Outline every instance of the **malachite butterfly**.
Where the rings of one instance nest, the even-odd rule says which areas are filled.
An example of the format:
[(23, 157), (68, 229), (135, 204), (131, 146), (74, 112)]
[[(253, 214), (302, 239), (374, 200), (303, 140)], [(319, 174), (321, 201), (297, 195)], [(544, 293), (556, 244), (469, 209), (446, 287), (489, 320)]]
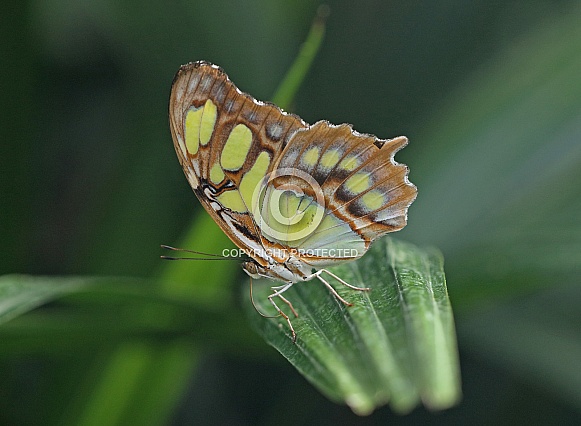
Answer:
[(289, 318), (276, 304), (274, 299), (279, 298), (289, 305), (295, 315), (291, 303), (281, 295), (295, 283), (318, 278), (339, 300), (348, 305), (321, 274), (327, 274), (347, 286), (355, 288), (324, 268), (342, 262), (358, 259), (368, 250), (372, 242), (387, 233), (399, 230), (406, 225), (408, 208), (417, 196), (417, 189), (408, 179), (408, 167), (394, 161), (394, 154), (408, 143), (407, 138), (402, 136), (386, 140), (354, 131), (349, 124), (334, 125), (324, 120), (310, 126), (296, 115), (285, 112), (274, 104), (258, 101), (235, 86), (221, 68), (204, 61), (185, 64), (177, 72), (172, 85), (169, 107), (169, 118), (174, 147), (189, 184), (206, 210), (237, 247), (250, 257), (241, 267), (253, 278), (265, 277), (283, 283), (274, 287), (268, 300), (287, 321), (295, 340), (296, 336)]

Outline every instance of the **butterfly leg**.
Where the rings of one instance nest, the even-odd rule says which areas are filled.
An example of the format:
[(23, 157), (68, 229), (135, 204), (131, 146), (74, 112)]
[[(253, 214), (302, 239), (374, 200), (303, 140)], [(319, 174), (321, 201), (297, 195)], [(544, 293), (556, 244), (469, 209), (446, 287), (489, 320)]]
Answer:
[(324, 272), (326, 273), (338, 281), (342, 284), (349, 288), (360, 291), (369, 291), (372, 289), (365, 287), (358, 287), (351, 285), (339, 277), (335, 274), (325, 269), (323, 269), (317, 272), (321, 273)]
[(279, 287), (273, 287), (274, 293), (267, 297), (269, 301), (278, 312), (287, 322), (292, 334), (292, 339), (293, 343), (296, 343), (296, 333), (294, 329), (290, 320), (289, 316), (284, 313), (278, 306), (273, 299), (274, 297), (278, 297), (286, 303), (290, 308), (295, 316), (298, 317), (296, 312), (290, 301), (282, 296), (282, 293), (290, 288), (293, 284), (292, 282)]
[(281, 286), (279, 286), (271, 287), (271, 289), (276, 292), (272, 295), (272, 297), (276, 296), (280, 298), (291, 310), (295, 317), (298, 317), (298, 314), (294, 308), (291, 302), (283, 296), (282, 295), (283, 292), (289, 289), (292, 285), (293, 284), (285, 284)]
[(337, 299), (347, 306), (351, 306), (353, 305), (341, 297), (333, 287), (324, 279), (320, 276), (322, 272), (326, 271), (324, 270), (320, 270), (313, 274), (313, 275), (321, 281)]
[(324, 272), (334, 278), (342, 284), (352, 289), (362, 291), (369, 291), (371, 288), (362, 288), (353, 286), (349, 284), (345, 281), (333, 273), (325, 269), (321, 269), (313, 274), (315, 276), (326, 286), (337, 299), (347, 306), (352, 306), (352, 304), (341, 297), (337, 292), (326, 280), (321, 277), (321, 274)]
[(283, 302), (287, 304), (287, 305), (290, 309), (295, 317), (298, 318), (299, 315), (298, 314), (294, 308), (291, 302), (287, 299), (281, 295), (279, 294), (278, 296)]

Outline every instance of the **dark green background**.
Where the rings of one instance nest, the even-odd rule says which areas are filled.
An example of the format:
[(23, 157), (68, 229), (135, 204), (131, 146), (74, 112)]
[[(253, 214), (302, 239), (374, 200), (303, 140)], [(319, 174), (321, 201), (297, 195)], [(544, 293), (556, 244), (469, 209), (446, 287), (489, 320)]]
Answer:
[[(417, 424), (576, 424), (581, 417), (581, 292), (579, 284), (581, 257), (581, 72), (581, 8), (578, 1), (399, 1), (331, 1), (326, 39), (291, 108), (306, 121), (350, 122), (358, 130), (386, 138), (404, 134), (412, 141), (397, 157), (411, 167), (410, 180), (419, 186), (419, 197), (411, 208), (409, 226), (396, 237), (438, 247), (444, 252), (449, 290), (457, 318), (465, 397), (458, 407), (433, 415), (421, 408), (401, 418), (384, 407), (368, 418), (358, 418), (347, 409), (326, 401), (281, 358), (264, 347), (251, 354), (204, 348), (189, 388), (167, 420), (168, 424)], [(264, 0), (228, 1), (119, 2), (46, 0), (29, 2), (5, 1), (0, 16), (1, 79), (0, 176), (1, 273), (118, 275), (148, 277), (159, 269), (160, 243), (176, 244), (194, 215), (203, 214), (178, 165), (167, 124), (167, 104), (172, 77), (182, 63), (202, 59), (220, 64), (239, 87), (259, 99), (269, 99), (292, 62), (307, 33), (318, 5), (311, 1), (277, 2)], [(44, 351), (18, 353), (0, 350), (0, 424), (56, 423), (69, 403), (79, 397), (76, 387), (100, 366), (94, 351), (53, 352), (49, 343)]]

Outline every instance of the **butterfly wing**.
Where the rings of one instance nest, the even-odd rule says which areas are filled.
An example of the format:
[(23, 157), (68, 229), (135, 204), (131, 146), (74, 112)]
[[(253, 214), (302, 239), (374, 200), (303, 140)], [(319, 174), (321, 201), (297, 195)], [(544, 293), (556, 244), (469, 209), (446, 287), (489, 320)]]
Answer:
[(240, 91), (220, 68), (206, 62), (201, 61), (182, 66), (173, 80), (169, 106), (169, 118), (174, 147), (184, 172), (194, 192), (202, 204), (215, 221), (239, 248), (260, 250), (263, 246), (260, 239), (260, 231), (253, 218), (250, 206), (254, 189), (273, 168), (284, 148), (294, 133), (307, 125), (298, 117), (284, 112), (273, 104), (263, 103)]
[[(348, 124), (334, 126), (325, 121), (321, 121), (308, 128), (299, 130), (292, 136), (275, 166), (275, 170), (284, 172), (269, 182), (262, 204), (262, 230), (281, 244), (296, 248), (302, 253), (301, 260), (316, 267), (361, 257), (374, 240), (387, 233), (399, 230), (406, 225), (408, 207), (416, 199), (417, 189), (407, 178), (409, 168), (394, 161), (394, 154), (408, 143), (405, 137), (386, 140), (354, 132)], [(272, 212), (272, 205), (281, 205), (283, 221), (278, 220)]]
[(393, 161), (394, 154), (408, 142), (404, 137), (384, 140), (354, 132), (349, 125), (334, 126), (323, 120), (309, 127), (297, 116), (285, 113), (275, 105), (258, 101), (237, 89), (220, 67), (201, 61), (182, 66), (173, 81), (169, 108), (170, 126), (175, 149), (184, 172), (195, 194), (214, 220), (238, 247), (258, 251), (266, 248), (295, 249), (303, 262), (317, 266), (360, 257), (377, 237), (405, 227), (408, 208), (415, 198), (417, 190), (407, 179), (408, 168)]

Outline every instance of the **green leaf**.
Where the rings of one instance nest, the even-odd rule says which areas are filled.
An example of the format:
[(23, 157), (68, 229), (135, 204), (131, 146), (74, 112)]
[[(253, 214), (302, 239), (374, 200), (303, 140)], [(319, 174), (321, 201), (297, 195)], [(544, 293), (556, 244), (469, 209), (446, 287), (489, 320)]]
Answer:
[(294, 98), (314, 60), (320, 48), (324, 38), (325, 30), (325, 23), (329, 13), (329, 8), (325, 4), (318, 7), (318, 11), (309, 33), (298, 54), (295, 60), (280, 84), (272, 98), (272, 102), (279, 106), (280, 108), (287, 109)]
[(105, 281), (103, 278), (87, 277), (59, 277), (33, 276), (13, 274), (14, 275), (5, 275), (0, 277), (0, 324), (10, 320), (50, 301), (70, 293), (76, 292)]
[[(259, 315), (247, 304), (248, 314), (256, 330), (285, 357), (315, 386), (331, 400), (349, 405), (354, 412), (364, 415), (389, 402), (395, 412), (407, 413), (421, 401), (431, 410), (445, 409), (458, 402), (460, 395), (459, 367), (453, 317), (447, 293), (441, 253), (434, 249), (422, 249), (387, 237), (374, 245), (362, 259), (333, 268), (333, 272), (354, 286), (372, 288), (369, 292), (351, 290), (328, 277), (340, 295), (354, 305), (350, 307), (343, 306), (317, 279), (295, 285), (285, 295), (300, 316), (292, 321), (298, 340), (293, 344), (288, 326), (283, 318), (265, 318)], [(267, 283), (261, 282), (255, 285), (254, 301), (259, 311), (273, 315), (277, 313), (266, 299), (271, 291)]]

